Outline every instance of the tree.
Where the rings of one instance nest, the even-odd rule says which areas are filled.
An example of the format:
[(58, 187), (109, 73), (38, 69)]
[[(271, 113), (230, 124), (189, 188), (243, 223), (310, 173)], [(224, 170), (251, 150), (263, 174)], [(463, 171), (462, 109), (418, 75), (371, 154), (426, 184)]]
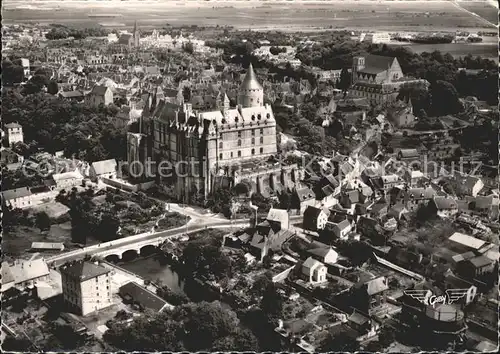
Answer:
[(35, 75), (28, 81), (24, 87), (23, 92), (25, 94), (32, 94), (41, 92), (43, 88), (48, 86), (49, 82), (49, 78), (47, 76), (40, 74), (36, 74), (35, 72)]
[(23, 336), (14, 337), (10, 336), (7, 336), (2, 342), (2, 346), (3, 350), (5, 350), (9, 352), (30, 352), (33, 348), (31, 341), (27, 338)]
[(346, 68), (343, 68), (341, 71), (339, 82), (337, 88), (341, 89), (345, 94), (349, 88), (351, 84), (351, 75)]
[(329, 334), (327, 338), (321, 343), (321, 352), (355, 352), (359, 350), (359, 342), (355, 339), (349, 336), (343, 335), (342, 334), (338, 335), (333, 334)]
[[(428, 89), (426, 85), (408, 85), (400, 88), (398, 96), (398, 99), (406, 101), (411, 100), (414, 112), (426, 111), (430, 110), (431, 96)], [(422, 117), (419, 114), (418, 117)]]
[(440, 115), (455, 114), (460, 112), (464, 109), (461, 103), (457, 92), (455, 88), (451, 83), (442, 80), (438, 80), (433, 84), (431, 85), (432, 105), (432, 110), (435, 115), (440, 116)]
[(170, 288), (166, 286), (162, 286), (161, 288), (158, 288), (156, 292), (158, 296), (159, 296), (171, 304), (175, 306), (185, 304), (189, 302), (189, 298), (186, 295), (173, 292)]
[(2, 61), (2, 82), (6, 85), (11, 85), (22, 82), (24, 78), (24, 71), (22, 66), (7, 59)]
[(251, 187), (247, 182), (243, 181), (234, 186), (233, 188), (233, 192), (237, 195), (247, 195), (250, 193), (251, 189)]
[(115, 240), (120, 224), (120, 222), (116, 214), (109, 212), (105, 212), (101, 217), (99, 225), (99, 233), (101, 237), (106, 241)]
[(215, 349), (227, 351), (253, 351), (258, 350), (256, 338), (247, 330), (243, 330), (236, 314), (232, 311), (223, 308), (219, 302), (208, 303), (203, 302), (195, 304), (191, 303), (182, 305), (175, 308), (152, 316), (142, 316), (134, 320), (129, 327), (119, 323), (113, 323), (103, 337), (106, 341), (120, 349), (127, 351), (156, 351), (160, 350), (173, 351), (211, 351)]
[(378, 335), (379, 341), (383, 348), (386, 348), (392, 344), (395, 340), (395, 334), (393, 329), (385, 327), (383, 327), (380, 331)]
[(271, 46), (270, 49), (269, 48), (271, 54), (276, 55), (277, 55), (283, 52), (286, 52), (286, 48), (282, 47)]
[[(40, 92), (40, 87), (31, 82), (23, 93), (34, 92), (24, 97), (20, 95), (18, 89), (10, 89), (2, 95), (2, 118), (5, 123), (17, 122), (23, 126), (24, 139), (28, 144), (29, 149), (28, 154), (41, 148), (52, 153), (63, 149), (68, 156), (75, 154), (75, 158), (83, 158), (91, 162), (104, 159), (113, 158), (123, 160), (127, 151), (126, 146), (127, 128), (117, 128), (114, 124), (114, 117), (115, 113), (112, 109), (102, 110), (82, 104), (58, 99), (53, 96)], [(48, 74), (45, 70), (37, 70), (34, 81), (40, 80), (43, 84)]]
[(272, 278), (272, 274), (268, 274), (268, 271), (264, 274), (259, 276), (255, 281), (252, 287), (252, 291), (255, 295), (260, 296), (262, 296), (267, 289), (271, 286), (273, 285)]
[(188, 86), (184, 86), (182, 91), (183, 97), (186, 102), (189, 102), (191, 100), (192, 94), (191, 88)]
[(283, 300), (277, 292), (275, 285), (271, 282), (265, 289), (263, 293), (262, 298), (260, 305), (260, 308), (263, 312), (268, 318), (270, 322), (274, 322), (281, 317), (283, 309)]
[(36, 214), (36, 224), (38, 228), (40, 228), (41, 231), (49, 230), (51, 226), (51, 221), (49, 216), (46, 212), (42, 211)]
[(50, 94), (54, 95), (58, 93), (59, 91), (58, 85), (56, 81), (54, 80), (50, 80), (47, 87), (47, 92)]
[(209, 238), (204, 240), (202, 239), (197, 242), (190, 242), (183, 251), (181, 259), (182, 260), (187, 271), (195, 275), (211, 277), (217, 280), (221, 280), (232, 274), (233, 266), (231, 259), (226, 255), (221, 252), (219, 241), (213, 238)]
[(182, 47), (185, 52), (189, 54), (193, 54), (194, 52), (194, 46), (192, 42), (188, 42), (182, 45), (184, 46)]
[(289, 192), (285, 191), (283, 191), (279, 196), (280, 204), (280, 208), (283, 209), (289, 210), (291, 208), (292, 198), (291, 194)]

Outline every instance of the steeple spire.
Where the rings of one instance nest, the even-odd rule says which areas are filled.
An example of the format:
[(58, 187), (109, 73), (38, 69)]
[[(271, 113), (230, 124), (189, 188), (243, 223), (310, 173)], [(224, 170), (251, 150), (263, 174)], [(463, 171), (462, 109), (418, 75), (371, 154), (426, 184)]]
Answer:
[(139, 31), (137, 25), (137, 19), (134, 24), (133, 36), (134, 44), (134, 45), (136, 48), (139, 47), (140, 36)]

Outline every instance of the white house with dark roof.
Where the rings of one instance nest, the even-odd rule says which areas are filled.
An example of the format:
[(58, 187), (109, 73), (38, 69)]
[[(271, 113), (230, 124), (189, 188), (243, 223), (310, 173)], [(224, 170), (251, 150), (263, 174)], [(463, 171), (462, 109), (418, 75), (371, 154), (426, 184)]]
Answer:
[(90, 178), (94, 181), (100, 178), (107, 178), (109, 179), (116, 178), (117, 172), (117, 163), (115, 159), (110, 159), (106, 160), (98, 161), (92, 163), (89, 170), (89, 174)]
[(297, 188), (293, 190), (291, 200), (291, 204), (293, 209), (299, 209), (301, 215), (309, 206), (313, 206), (316, 204), (315, 195), (313, 191), (308, 187), (301, 188)]
[(336, 237), (337, 238), (341, 240), (347, 240), (349, 234), (352, 230), (352, 224), (350, 223), (348, 219), (345, 219), (340, 222), (336, 223), (329, 223), (331, 222), (327, 223), (331, 225), (330, 229), (334, 232), (333, 233)]
[(23, 130), (21, 125), (17, 123), (9, 123), (4, 125), (9, 146), (11, 146), (18, 142), (23, 142), (24, 140)]
[(425, 175), (419, 170), (411, 170), (407, 169), (404, 174), (403, 178), (410, 186), (411, 187), (417, 187), (421, 181), (425, 180)]
[(327, 208), (319, 208), (312, 206), (308, 206), (305, 210), (303, 216), (303, 221), (302, 226), (304, 230), (316, 232), (325, 228), (330, 212)]
[(60, 190), (63, 189), (70, 189), (77, 186), (81, 185), (84, 178), (82, 174), (77, 170), (73, 171), (63, 173), (53, 174), (52, 177), (56, 185), (56, 189)]
[(429, 205), (433, 207), (439, 217), (444, 218), (452, 217), (458, 213), (458, 204), (456, 200), (452, 198), (443, 196), (437, 196), (432, 200), (431, 200)]
[(476, 197), (481, 190), (484, 186), (484, 183), (481, 178), (474, 176), (467, 176), (462, 179), (462, 183), (464, 188), (464, 192), (468, 195), (475, 197)]
[(323, 283), (327, 281), (326, 277), (327, 275), (327, 268), (324, 264), (313, 258), (309, 257), (302, 265), (302, 273), (307, 279), (310, 284), (314, 285)]
[(331, 247), (329, 247), (325, 245), (325, 247), (322, 247), (312, 248), (307, 251), (313, 257), (326, 264), (333, 264), (337, 263), (338, 257), (338, 253)]
[[(20, 290), (29, 289), (34, 288), (36, 281), (42, 281), (47, 279), (49, 275), (49, 269), (46, 262), (43, 258), (36, 259), (27, 261), (17, 261), (13, 265), (9, 265), (6, 261), (2, 263), (2, 276), (4, 273), (4, 268), (6, 268), (5, 272), (8, 276), (8, 280), (6, 284), (11, 283), (13, 278), (14, 286)], [(2, 288), (4, 283), (2, 278)], [(12, 279), (9, 277), (12, 276)]]
[(102, 104), (106, 106), (113, 103), (113, 94), (112, 89), (108, 87), (103, 85), (97, 85), (93, 87), (92, 92), (89, 92), (85, 98), (85, 103), (92, 106), (98, 106)]
[(86, 261), (78, 261), (65, 264), (60, 268), (64, 302), (68, 305), (70, 309), (75, 311), (84, 316), (97, 311), (108, 306), (112, 305), (112, 292), (111, 270), (99, 264)]
[(2, 201), (5, 206), (14, 208), (25, 208), (33, 206), (32, 193), (28, 187), (19, 188), (8, 190), (2, 191)]

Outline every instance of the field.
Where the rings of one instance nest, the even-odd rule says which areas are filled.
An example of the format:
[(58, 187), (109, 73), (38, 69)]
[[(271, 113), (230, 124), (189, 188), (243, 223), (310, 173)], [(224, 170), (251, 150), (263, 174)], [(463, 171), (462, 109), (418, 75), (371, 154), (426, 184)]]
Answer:
[(497, 43), (465, 44), (467, 43), (450, 43), (448, 44), (411, 44), (407, 47), (416, 53), (429, 52), (436, 50), (438, 50), (444, 53), (449, 53), (455, 57), (464, 56), (470, 54), (474, 56), (479, 56), (493, 60), (498, 61)]
[[(112, 22), (131, 27), (136, 19), (143, 29), (163, 26), (168, 23), (174, 25), (223, 26), (233, 26), (240, 29), (296, 31), (323, 28), (339, 28), (365, 30), (373, 29), (394, 31), (411, 30), (428, 31), (461, 29), (492, 30), (487, 22), (448, 1), (419, 1), (401, 2), (379, 1), (335, 1), (318, 3), (288, 2), (271, 2), (258, 4), (237, 2), (190, 2), (180, 5), (174, 2), (138, 1), (121, 2), (117, 1), (98, 2), (94, 1), (41, 1), (27, 5), (19, 0), (4, 0), (3, 5), (3, 20), (5, 24), (18, 22), (57, 23), (70, 24), (76, 26), (89, 26), (107, 22)], [(480, 4), (466, 4), (481, 14), (487, 11), (487, 5), (494, 12), (496, 11), (491, 5)], [(112, 14), (116, 15), (115, 19), (88, 17), (89, 14), (95, 15)]]
[(459, 1), (459, 5), (463, 8), (469, 11), (473, 12), (487, 20), (494, 23), (498, 23), (498, 11), (491, 4), (497, 0), (491, 1), (484, 0), (486, 1)]

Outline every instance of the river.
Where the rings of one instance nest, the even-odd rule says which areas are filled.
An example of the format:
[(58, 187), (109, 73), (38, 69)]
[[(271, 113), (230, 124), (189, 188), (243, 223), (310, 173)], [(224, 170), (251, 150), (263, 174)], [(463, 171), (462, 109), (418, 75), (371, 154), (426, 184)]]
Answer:
[(135, 274), (156, 283), (160, 280), (161, 281), (161, 285), (166, 286), (176, 293), (186, 295), (190, 300), (195, 302), (202, 301), (209, 301), (219, 300), (223, 309), (232, 310), (231, 305), (222, 300), (218, 295), (202, 286), (194, 281), (189, 281), (190, 279), (183, 280), (178, 273), (173, 270), (171, 266), (159, 261), (161, 256), (158, 254), (147, 257), (141, 257), (131, 261), (117, 263), (118, 266)]
[(141, 257), (129, 262), (118, 263), (119, 266), (140, 276), (145, 279), (155, 282), (159, 279), (162, 285), (169, 287), (173, 291), (177, 293), (184, 293), (184, 283), (176, 272), (167, 264), (161, 264), (157, 256), (144, 257), (146, 258)]

